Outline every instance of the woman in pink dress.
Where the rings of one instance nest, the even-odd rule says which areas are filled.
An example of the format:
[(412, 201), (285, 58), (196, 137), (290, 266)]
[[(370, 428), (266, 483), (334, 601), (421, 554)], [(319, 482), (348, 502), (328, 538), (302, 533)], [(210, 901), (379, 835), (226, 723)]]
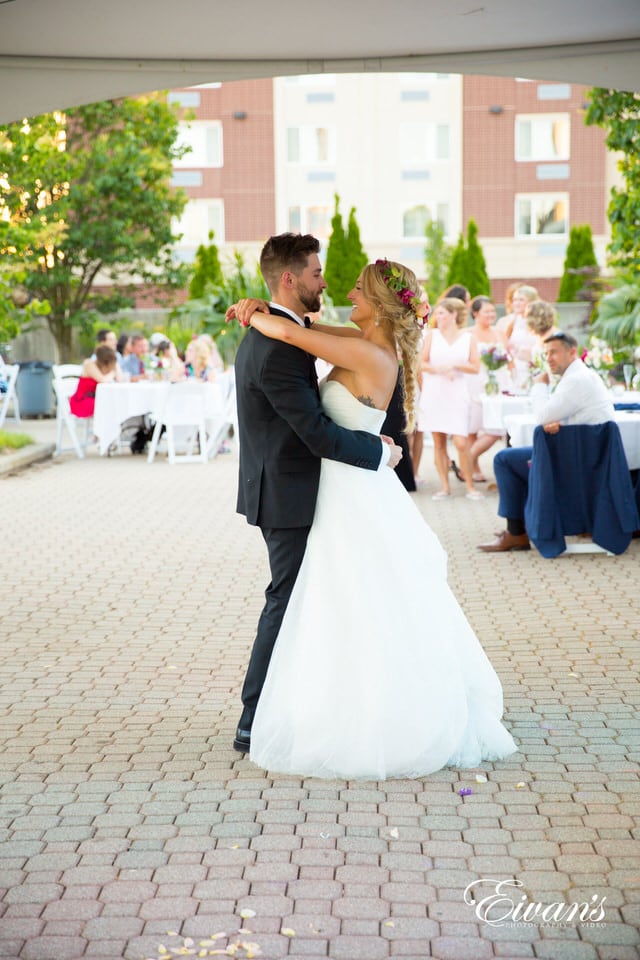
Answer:
[(442, 487), (433, 497), (436, 501), (450, 497), (449, 476), (449, 459), (447, 451), (447, 436), (451, 435), (459, 456), (461, 470), (467, 489), (466, 498), (473, 500), (483, 499), (483, 495), (475, 489), (472, 478), (469, 437), (471, 401), (465, 374), (479, 373), (480, 365), (478, 348), (470, 330), (466, 329), (467, 308), (464, 302), (455, 298), (445, 298), (436, 306), (434, 317), (437, 327), (427, 332), (421, 354), (420, 363), (423, 375), (419, 420), (421, 428), (432, 432), (434, 447), (434, 462)]
[(81, 375), (79, 379), (76, 391), (69, 399), (69, 405), (73, 415), (84, 418), (93, 416), (95, 405), (95, 396), (98, 383), (109, 382), (119, 379), (117, 372), (117, 359), (116, 352), (109, 347), (100, 346), (96, 349), (95, 360), (90, 358), (84, 361)]

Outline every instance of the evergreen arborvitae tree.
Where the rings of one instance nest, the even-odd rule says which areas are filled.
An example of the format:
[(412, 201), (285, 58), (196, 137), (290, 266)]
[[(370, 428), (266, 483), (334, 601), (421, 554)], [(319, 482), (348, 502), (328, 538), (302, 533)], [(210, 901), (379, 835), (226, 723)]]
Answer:
[(569, 241), (564, 262), (563, 273), (558, 293), (558, 302), (572, 302), (582, 299), (579, 294), (584, 288), (589, 286), (589, 281), (592, 280), (598, 266), (593, 245), (591, 227), (586, 225), (571, 227)]
[(453, 250), (449, 263), (446, 279), (446, 286), (449, 287), (455, 284), (461, 284), (466, 286), (466, 280), (465, 276), (466, 268), (466, 252), (463, 234), (460, 232), (457, 244)]
[(347, 257), (348, 270), (351, 272), (352, 277), (349, 289), (352, 289), (357, 278), (368, 262), (368, 257), (362, 246), (359, 227), (355, 217), (356, 209), (352, 207), (349, 214), (346, 239)]
[(426, 225), (425, 232), (426, 243), (424, 252), (426, 268), (426, 289), (431, 301), (435, 302), (446, 286), (446, 272), (452, 256), (452, 248), (445, 243), (444, 236), (444, 229), (440, 222), (429, 219)]
[(189, 286), (189, 299), (200, 299), (204, 294), (207, 286), (216, 286), (223, 283), (223, 275), (219, 259), (218, 249), (214, 242), (214, 231), (210, 231), (208, 235), (209, 245), (201, 245), (197, 248), (194, 265), (194, 271)]
[(470, 219), (467, 228), (467, 246), (465, 252), (466, 261), (465, 266), (465, 277), (463, 282), (472, 296), (485, 295), (490, 296), (491, 290), (490, 283), (486, 268), (486, 264), (483, 252), (478, 239), (478, 227), (474, 219)]
[(339, 195), (335, 193), (335, 211), (331, 221), (332, 231), (328, 245), (324, 274), (327, 285), (327, 292), (336, 307), (348, 305), (346, 295), (352, 288), (357, 276), (352, 274), (348, 261), (348, 253), (347, 240), (339, 207), (340, 199)]

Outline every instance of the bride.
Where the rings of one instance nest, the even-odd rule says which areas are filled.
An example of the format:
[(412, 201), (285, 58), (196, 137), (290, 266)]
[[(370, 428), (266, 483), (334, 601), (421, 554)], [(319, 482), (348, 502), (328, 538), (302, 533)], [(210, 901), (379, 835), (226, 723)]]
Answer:
[[(502, 759), (517, 750), (514, 741), (501, 723), (503, 707), (501, 683), (447, 583), (445, 551), (392, 470), (368, 471), (323, 458), (316, 509), (303, 561), (279, 632), (252, 726), (250, 757), (259, 766), (277, 772), (332, 778), (383, 780), (392, 777), (422, 777), (445, 766), (474, 767), (484, 760)], [(289, 343), (334, 365), (320, 389), (323, 408), (331, 419), (347, 428), (379, 433), (396, 382), (398, 350), (406, 369), (414, 370), (427, 301), (413, 273), (399, 264), (380, 260), (365, 267), (349, 297), (355, 329), (314, 323), (311, 330), (264, 312), (253, 312), (249, 323), (265, 336)], [(414, 376), (407, 376), (405, 404), (409, 432), (413, 429), (415, 414)]]

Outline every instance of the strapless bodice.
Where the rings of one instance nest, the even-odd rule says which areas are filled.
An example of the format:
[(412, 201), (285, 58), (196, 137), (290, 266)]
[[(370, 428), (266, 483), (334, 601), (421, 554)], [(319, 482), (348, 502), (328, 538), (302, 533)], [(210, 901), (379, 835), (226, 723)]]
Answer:
[(325, 379), (320, 385), (320, 392), (323, 408), (327, 414), (335, 423), (348, 429), (361, 430), (375, 434), (379, 433), (386, 416), (386, 412), (364, 404), (354, 397), (344, 385), (338, 381)]

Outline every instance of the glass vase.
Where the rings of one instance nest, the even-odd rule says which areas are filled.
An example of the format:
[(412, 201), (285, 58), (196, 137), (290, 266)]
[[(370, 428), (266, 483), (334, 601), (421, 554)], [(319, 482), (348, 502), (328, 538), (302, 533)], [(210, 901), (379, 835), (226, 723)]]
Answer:
[(486, 395), (491, 396), (498, 395), (499, 391), (499, 386), (495, 372), (489, 369), (488, 374), (488, 379), (485, 385), (485, 391)]

